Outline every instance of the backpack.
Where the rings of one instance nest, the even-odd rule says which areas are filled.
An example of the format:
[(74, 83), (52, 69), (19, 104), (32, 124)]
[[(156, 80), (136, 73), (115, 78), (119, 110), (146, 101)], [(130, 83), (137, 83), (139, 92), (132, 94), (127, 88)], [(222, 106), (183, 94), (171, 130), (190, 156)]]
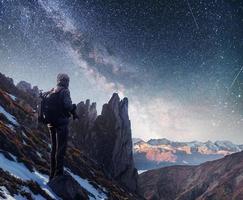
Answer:
[(59, 92), (55, 93), (51, 92), (47, 92), (43, 94), (40, 95), (41, 99), (40, 106), (40, 110), (38, 118), (38, 121), (45, 124), (53, 124), (57, 123), (58, 118), (62, 115), (63, 111), (62, 104), (60, 96), (61, 89)]

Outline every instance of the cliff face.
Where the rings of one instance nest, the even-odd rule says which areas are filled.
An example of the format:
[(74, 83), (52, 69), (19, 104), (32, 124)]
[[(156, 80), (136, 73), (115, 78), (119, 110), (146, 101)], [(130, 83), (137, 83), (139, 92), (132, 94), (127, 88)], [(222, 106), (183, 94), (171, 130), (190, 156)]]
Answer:
[(243, 151), (238, 153), (235, 153), (218, 160), (207, 162), (197, 166), (178, 166), (166, 167), (159, 169), (148, 171), (139, 175), (139, 182), (140, 190), (146, 199), (161, 200), (215, 200), (213, 199), (227, 200), (232, 199), (239, 200), (243, 200), (243, 189), (242, 191), (243, 183)]
[(110, 175), (123, 184), (128, 188), (134, 192), (137, 188), (137, 172), (134, 166), (133, 156), (132, 151), (132, 147), (131, 130), (130, 121), (128, 115), (128, 99), (126, 98), (120, 101), (118, 94), (114, 93), (108, 104), (104, 104), (101, 115), (97, 117), (96, 122), (95, 120), (94, 128), (91, 133), (92, 134), (95, 147), (92, 153), (96, 159), (99, 163), (103, 164), (104, 168)]
[(79, 121), (72, 124), (72, 128), (74, 134), (73, 137), (77, 146), (84, 151), (94, 160), (102, 166), (106, 174), (119, 182), (131, 191), (137, 191), (137, 171), (134, 166), (132, 147), (131, 127), (128, 112), (128, 99), (126, 98), (120, 101), (118, 94), (114, 93), (112, 97), (108, 103), (103, 105), (102, 111), (101, 115), (97, 116), (94, 102), (91, 106), (88, 100), (85, 104), (82, 101), (78, 106), (77, 112), (81, 117)]
[[(97, 199), (142, 199), (134, 193), (130, 192), (117, 181), (108, 177), (103, 171), (102, 167), (84, 152), (79, 150), (74, 144), (68, 146), (65, 162), (65, 169), (67, 176), (60, 180), (49, 185), (47, 184), (48, 180), (50, 145), (49, 135), (46, 127), (41, 125), (37, 126), (36, 122), (35, 107), (37, 102), (34, 96), (26, 91), (19, 89), (13, 84), (12, 80), (0, 74), (0, 165), (0, 199), (60, 199), (59, 197), (70, 199)], [(70, 189), (67, 190), (59, 185), (65, 185)], [(72, 139), (68, 140), (72, 143)], [(94, 146), (89, 147), (93, 148)]]

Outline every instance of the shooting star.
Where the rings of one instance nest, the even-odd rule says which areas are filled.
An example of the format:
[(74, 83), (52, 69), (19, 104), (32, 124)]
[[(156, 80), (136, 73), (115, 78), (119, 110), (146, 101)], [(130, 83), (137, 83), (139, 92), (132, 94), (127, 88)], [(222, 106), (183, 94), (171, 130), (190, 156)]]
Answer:
[(198, 30), (199, 28), (199, 26), (193, 13), (191, 6), (189, 2), (189, 0), (186, 0), (187, 2), (188, 7), (194, 20), (195, 24), (197, 28)]
[(238, 73), (237, 73), (230, 86), (229, 89), (231, 89), (235, 83), (235, 82), (239, 76), (243, 69), (243, 66), (242, 66)]

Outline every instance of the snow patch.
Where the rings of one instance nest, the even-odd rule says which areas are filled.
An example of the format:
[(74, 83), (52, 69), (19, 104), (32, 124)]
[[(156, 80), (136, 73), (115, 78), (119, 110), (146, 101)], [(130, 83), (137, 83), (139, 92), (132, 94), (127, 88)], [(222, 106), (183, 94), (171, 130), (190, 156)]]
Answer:
[(15, 198), (10, 195), (8, 189), (7, 191), (6, 187), (2, 186), (0, 186), (0, 190), (5, 197), (6, 199), (11, 200), (15, 200)]
[[(7, 200), (26, 200), (26, 197), (25, 199), (22, 195), (18, 194), (20, 195), (16, 195), (12, 196), (9, 192), (5, 186), (0, 186), (0, 190), (3, 195), (4, 195)], [(37, 200), (42, 200), (40, 199), (39, 199)]]
[(0, 113), (4, 114), (5, 117), (13, 124), (17, 126), (19, 126), (19, 123), (17, 122), (15, 117), (9, 113), (1, 106), (0, 107)]
[[(8, 152), (8, 153), (15, 162), (17, 162), (17, 157), (13, 155), (13, 154)], [(1, 166), (0, 165), (0, 167), (1, 167)]]
[(183, 160), (182, 163), (187, 164), (189, 164), (187, 161)]
[(9, 173), (17, 178), (24, 180), (30, 180), (32, 176), (32, 173), (27, 169), (23, 163), (19, 163), (12, 161), (8, 160), (3, 154), (0, 154), (0, 168), (2, 168), (4, 170), (9, 172)]
[[(47, 175), (42, 174), (39, 172), (35, 170), (32, 172), (22, 163), (20, 163), (13, 161), (7, 159), (4, 155), (0, 153), (0, 166), (3, 170), (8, 171), (11, 175), (24, 181), (31, 180), (32, 180), (38, 183), (39, 185), (51, 198), (59, 200), (60, 199), (51, 189), (47, 184), (47, 183), (49, 179)], [(99, 188), (95, 188), (88, 180), (82, 178), (77, 175), (73, 174), (70, 169), (66, 169), (66, 170), (80, 185), (82, 187), (90, 193), (93, 194), (89, 196), (89, 200), (107, 200), (108, 198), (106, 194), (107, 193), (106, 189), (99, 186)], [(12, 197), (7, 190), (3, 188), (2, 190), (4, 190), (4, 195), (5, 195), (7, 199), (16, 199), (20, 200), (25, 199), (21, 195)], [(37, 200), (43, 200), (44, 198), (40, 195), (36, 195), (32, 194), (33, 198)], [(11, 155), (12, 156), (15, 161), (16, 157)], [(28, 187), (23, 189), (28, 190)], [(30, 192), (32, 191), (27, 191)]]
[(146, 172), (148, 170), (138, 170), (138, 174), (140, 174)]
[(37, 151), (36, 154), (41, 158), (42, 158), (42, 154), (41, 153)]
[(13, 131), (15, 131), (15, 129), (13, 125), (9, 124), (4, 124)]
[(216, 141), (215, 144), (216, 145), (221, 149), (224, 150), (241, 151), (241, 148), (240, 150), (239, 146), (236, 145), (229, 141)]
[[(45, 198), (39, 194), (36, 195), (34, 194), (33, 193), (29, 188), (24, 186), (25, 187), (20, 188), (23, 189), (21, 190), (31, 194), (32, 198), (32, 199), (39, 200), (45, 200)], [(22, 198), (25, 199), (27, 198)]]
[(21, 131), (22, 135), (27, 138), (26, 133), (25, 135), (24, 131)]
[(88, 180), (84, 179), (79, 176), (74, 174), (68, 169), (66, 169), (69, 174), (79, 183), (81, 187), (82, 187), (92, 194), (94, 196), (89, 196), (89, 199), (92, 200), (104, 200), (108, 199), (107, 195), (104, 193), (107, 192), (104, 188), (100, 189), (102, 188), (97, 189), (92, 185), (90, 184)]
[[(8, 200), (26, 200), (26, 197), (24, 197), (21, 195), (20, 194), (12, 196), (9, 192), (6, 187), (2, 186), (0, 186), (0, 189), (2, 193), (5, 197)], [(31, 194), (32, 199), (39, 200), (45, 200), (45, 198), (39, 194), (37, 195), (33, 194), (33, 192), (28, 188), (24, 186), (24, 187), (21, 188), (21, 191), (24, 191), (30, 194)]]
[(20, 163), (8, 160), (4, 155), (0, 153), (0, 168), (1, 168), (6, 171), (8, 171), (11, 175), (24, 181), (31, 180), (32, 180), (38, 183), (43, 190), (47, 192), (46, 193), (54, 199), (60, 199), (51, 189), (47, 184), (48, 180), (48, 176), (42, 174), (37, 171), (32, 172), (28, 169), (26, 167), (23, 163)]
[(7, 93), (12, 100), (15, 101), (16, 101), (17, 97), (9, 93)]

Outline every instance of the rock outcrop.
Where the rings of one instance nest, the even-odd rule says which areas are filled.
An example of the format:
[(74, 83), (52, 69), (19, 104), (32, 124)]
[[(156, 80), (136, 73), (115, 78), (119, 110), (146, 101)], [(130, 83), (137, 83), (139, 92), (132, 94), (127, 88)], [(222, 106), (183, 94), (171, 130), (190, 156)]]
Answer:
[(128, 114), (128, 99), (126, 98), (120, 100), (119, 95), (115, 92), (108, 103), (103, 105), (102, 114), (96, 117), (96, 113), (95, 104), (90, 105), (88, 100), (85, 105), (82, 101), (78, 106), (78, 114), (81, 115), (81, 119), (72, 125), (74, 134), (73, 138), (79, 138), (75, 139), (75, 143), (78, 143), (79, 148), (87, 153), (90, 157), (101, 165), (106, 174), (119, 182), (131, 191), (137, 191), (137, 178), (138, 176), (137, 171), (134, 166), (132, 146), (131, 126)]
[(87, 191), (84, 190), (74, 178), (71, 177), (73, 176), (67, 175), (62, 175), (64, 176), (60, 176), (56, 177), (48, 183), (49, 187), (60, 197), (64, 200), (70, 200), (85, 199), (89, 199), (88, 194), (87, 196)]
[(34, 97), (38, 97), (39, 91), (38, 87), (37, 86), (33, 86), (32, 88), (31, 84), (25, 81), (20, 81), (17, 85), (16, 84), (17, 88), (27, 93), (32, 95)]
[(137, 171), (134, 166), (132, 147), (131, 127), (129, 118), (128, 113), (128, 99), (126, 98), (120, 101), (118, 94), (114, 93), (112, 97), (108, 103), (103, 105), (102, 113), (97, 118), (94, 125), (93, 131), (91, 132), (94, 143), (94, 147), (96, 147), (92, 149), (92, 155), (99, 163), (103, 165), (105, 170), (113, 177), (124, 185), (131, 190), (134, 191), (137, 189)]
[(97, 117), (96, 103), (92, 103), (90, 106), (90, 101), (88, 98), (85, 103), (82, 101), (78, 104), (77, 105), (77, 110), (76, 110), (79, 117), (79, 120), (77, 121), (71, 121), (70, 131), (72, 139), (72, 143), (81, 150), (86, 152), (87, 153), (88, 153), (87, 149), (90, 149), (90, 146), (87, 144), (93, 143), (89, 141), (90, 137), (90, 132), (94, 125), (94, 123)]
[[(20, 101), (22, 101), (22, 104), (26, 104), (28, 102), (32, 107), (36, 108), (37, 100), (33, 95), (33, 93), (32, 92), (28, 93), (14, 85), (13, 79), (10, 78), (5, 76), (5, 75), (0, 73), (0, 89), (3, 90), (9, 94), (11, 94), (13, 98), (14, 95)], [(36, 92), (37, 87), (36, 86), (32, 88), (34, 92), (35, 90)]]

